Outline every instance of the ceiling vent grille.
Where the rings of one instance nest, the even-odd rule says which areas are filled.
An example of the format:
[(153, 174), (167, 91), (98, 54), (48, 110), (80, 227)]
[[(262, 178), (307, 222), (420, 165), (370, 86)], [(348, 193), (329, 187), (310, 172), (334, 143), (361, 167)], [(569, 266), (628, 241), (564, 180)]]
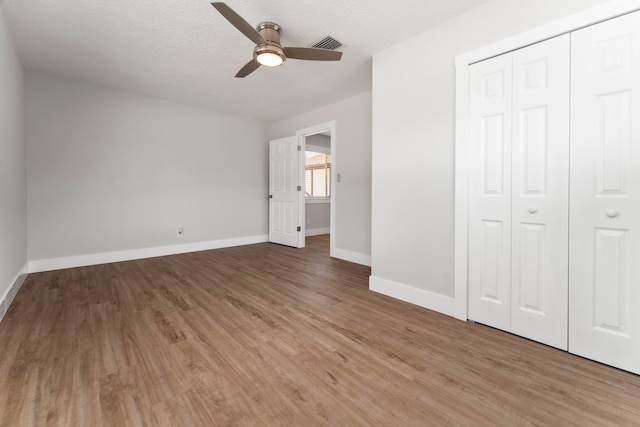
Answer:
[(312, 45), (311, 47), (316, 48), (318, 48), (330, 50), (335, 50), (343, 46), (343, 44), (330, 36), (327, 36)]

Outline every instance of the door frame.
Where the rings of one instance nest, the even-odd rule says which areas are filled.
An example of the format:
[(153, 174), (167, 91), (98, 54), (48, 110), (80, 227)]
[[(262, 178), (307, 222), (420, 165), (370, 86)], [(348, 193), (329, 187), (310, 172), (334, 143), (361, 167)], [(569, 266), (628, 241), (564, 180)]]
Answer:
[(469, 155), (469, 66), (474, 63), (518, 49), (532, 44), (635, 11), (640, 9), (640, 0), (614, 0), (523, 33), (455, 57), (456, 77), (455, 148), (455, 210), (454, 233), (454, 297), (447, 305), (438, 304), (442, 312), (462, 320), (468, 320), (468, 230), (469, 164), (470, 160)]
[[(300, 163), (300, 179), (302, 187), (304, 188), (305, 166), (304, 156), (306, 145), (306, 137), (325, 132), (330, 132), (331, 175), (330, 214), (330, 256), (333, 257), (335, 252), (335, 222), (336, 202), (337, 182), (336, 178), (337, 174), (336, 161), (336, 120), (305, 128), (295, 132), (298, 139), (298, 145), (302, 147), (302, 155)], [(302, 225), (302, 245), (304, 246), (305, 242), (306, 224), (306, 199), (303, 191), (302, 193), (301, 207), (299, 210), (300, 219), (299, 220)]]

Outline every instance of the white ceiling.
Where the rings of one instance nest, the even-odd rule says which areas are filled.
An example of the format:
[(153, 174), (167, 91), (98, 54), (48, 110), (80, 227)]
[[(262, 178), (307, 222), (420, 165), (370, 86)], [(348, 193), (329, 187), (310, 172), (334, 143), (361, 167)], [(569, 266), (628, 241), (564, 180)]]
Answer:
[(244, 79), (234, 78), (235, 73), (252, 57), (253, 43), (230, 24), (205, 0), (0, 0), (0, 4), (24, 65), (28, 68), (46, 71), (133, 91), (208, 107), (219, 111), (266, 120), (282, 119), (369, 90), (371, 86), (371, 56), (378, 52), (487, 1), (479, 0), (226, 0), (227, 4), (253, 26), (264, 20), (276, 22), (283, 28), (282, 44), (286, 46), (309, 46), (328, 34), (344, 44), (342, 61), (326, 62), (290, 60), (280, 67), (273, 69), (261, 68)]

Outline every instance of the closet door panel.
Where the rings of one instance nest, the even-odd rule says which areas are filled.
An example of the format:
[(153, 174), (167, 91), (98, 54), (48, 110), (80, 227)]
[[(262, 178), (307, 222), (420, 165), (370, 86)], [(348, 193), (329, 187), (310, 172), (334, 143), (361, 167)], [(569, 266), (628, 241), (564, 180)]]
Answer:
[(469, 307), (468, 318), (504, 330), (510, 330), (511, 200), (511, 178), (512, 62), (510, 53), (470, 66), (470, 120), (471, 126), (469, 214)]
[(512, 159), (512, 264), (511, 332), (566, 350), (567, 346), (568, 279), (568, 226), (569, 154), (570, 36), (565, 35), (515, 51), (513, 55), (513, 126)]
[(640, 88), (640, 12), (628, 15), (577, 31), (572, 36), (572, 107), (571, 130), (570, 246), (569, 351), (596, 360), (640, 374)]

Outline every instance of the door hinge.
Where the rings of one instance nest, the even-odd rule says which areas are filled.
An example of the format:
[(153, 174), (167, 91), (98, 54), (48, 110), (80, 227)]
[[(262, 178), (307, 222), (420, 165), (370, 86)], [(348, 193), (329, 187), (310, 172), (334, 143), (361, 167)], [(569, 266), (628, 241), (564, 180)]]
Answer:
[(297, 226), (297, 231), (300, 232), (301, 230), (301, 226)]
[(297, 151), (301, 152), (299, 151), (301, 151), (301, 147), (299, 144), (297, 147)]
[(297, 191), (301, 191), (301, 186), (297, 186)]

